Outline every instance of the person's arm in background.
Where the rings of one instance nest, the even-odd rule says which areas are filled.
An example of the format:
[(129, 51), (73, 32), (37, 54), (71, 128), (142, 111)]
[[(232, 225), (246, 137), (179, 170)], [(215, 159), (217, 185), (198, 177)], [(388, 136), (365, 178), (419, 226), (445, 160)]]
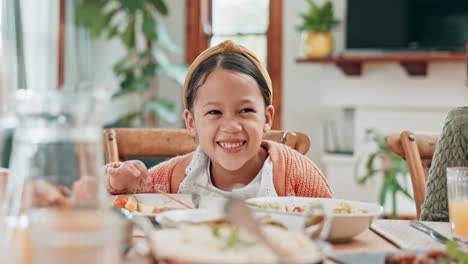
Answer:
[(421, 209), (421, 215), (420, 220), (429, 221), (448, 221), (448, 208), (446, 170), (449, 167), (467, 167), (468, 165), (468, 116), (468, 107), (456, 108), (448, 113), (443, 130), (434, 154), (429, 173), (429, 177), (426, 184), (425, 199)]

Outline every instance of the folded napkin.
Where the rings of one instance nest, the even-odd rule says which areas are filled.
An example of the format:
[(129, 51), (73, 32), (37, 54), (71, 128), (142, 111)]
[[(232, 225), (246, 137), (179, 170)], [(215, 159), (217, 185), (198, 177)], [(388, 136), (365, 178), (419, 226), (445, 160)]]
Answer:
[[(421, 249), (425, 250), (434, 249), (445, 250), (445, 245), (434, 240), (427, 234), (410, 226), (408, 220), (375, 220), (371, 227), (372, 230), (396, 245), (398, 248), (413, 250)], [(452, 238), (450, 227), (448, 222), (436, 222), (420, 221), (448, 238)]]

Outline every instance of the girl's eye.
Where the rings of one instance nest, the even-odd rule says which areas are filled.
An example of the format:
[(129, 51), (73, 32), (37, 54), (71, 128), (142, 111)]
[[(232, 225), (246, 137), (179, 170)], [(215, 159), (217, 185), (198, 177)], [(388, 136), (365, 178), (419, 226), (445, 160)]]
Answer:
[(217, 110), (213, 110), (211, 111), (210, 111), (206, 114), (213, 115), (217, 115), (221, 114), (221, 112)]
[(246, 109), (242, 109), (241, 112), (242, 113), (254, 112), (254, 110), (250, 108), (244, 108)]

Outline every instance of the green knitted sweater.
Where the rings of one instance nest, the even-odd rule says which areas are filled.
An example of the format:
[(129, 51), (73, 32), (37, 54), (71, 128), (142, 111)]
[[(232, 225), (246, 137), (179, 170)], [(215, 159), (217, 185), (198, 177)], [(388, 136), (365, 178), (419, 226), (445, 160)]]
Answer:
[(426, 187), (425, 199), (421, 209), (421, 220), (430, 221), (448, 221), (448, 205), (446, 179), (446, 169), (449, 167), (468, 167), (468, 107), (460, 107), (452, 110), (448, 113), (441, 136), (437, 145), (432, 162)]

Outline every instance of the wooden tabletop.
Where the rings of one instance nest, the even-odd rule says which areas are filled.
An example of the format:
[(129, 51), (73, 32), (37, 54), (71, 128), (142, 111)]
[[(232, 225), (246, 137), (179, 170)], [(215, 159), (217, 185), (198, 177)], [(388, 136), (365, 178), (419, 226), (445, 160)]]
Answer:
[(393, 244), (388, 241), (370, 229), (368, 229), (362, 233), (351, 240), (346, 242), (340, 243), (332, 243), (332, 252), (337, 253), (359, 252), (368, 251), (384, 251), (397, 250), (398, 248)]

